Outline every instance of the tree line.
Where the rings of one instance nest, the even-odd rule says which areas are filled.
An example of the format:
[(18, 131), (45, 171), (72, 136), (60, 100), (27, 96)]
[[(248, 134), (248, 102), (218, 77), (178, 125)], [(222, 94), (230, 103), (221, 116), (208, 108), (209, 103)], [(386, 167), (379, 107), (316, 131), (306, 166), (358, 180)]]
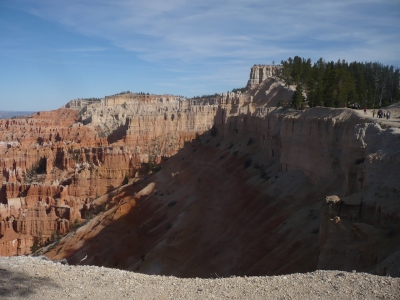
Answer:
[(343, 107), (350, 104), (360, 104), (360, 106), (369, 108), (385, 106), (400, 101), (400, 72), (398, 67), (386, 65), (376, 62), (353, 62), (349, 63), (344, 60), (333, 61), (327, 62), (321, 58), (312, 65), (311, 59), (300, 58), (299, 55), (281, 62), (282, 68), (279, 77), (288, 85), (297, 85), (293, 100), (293, 107), (301, 108), (304, 104), (303, 91), (307, 96), (308, 106)]

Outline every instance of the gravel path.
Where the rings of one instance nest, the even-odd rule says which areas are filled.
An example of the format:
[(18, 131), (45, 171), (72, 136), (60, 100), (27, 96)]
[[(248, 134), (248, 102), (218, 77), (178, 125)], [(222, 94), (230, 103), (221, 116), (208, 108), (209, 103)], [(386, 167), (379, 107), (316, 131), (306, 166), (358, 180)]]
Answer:
[(264, 277), (236, 277), (216, 279), (182, 279), (174, 277), (158, 276), (151, 276), (114, 269), (90, 266), (69, 266), (34, 257), (0, 257), (0, 298), (13, 299), (158, 299), (400, 299), (400, 278), (382, 277), (361, 273), (352, 273), (336, 271), (318, 271), (311, 273)]
[[(375, 123), (379, 123), (381, 125), (392, 127), (400, 127), (400, 104), (396, 102), (396, 104), (386, 107), (382, 108), (382, 110), (389, 111), (391, 112), (391, 116), (390, 119), (382, 118), (378, 118), (376, 114), (373, 116), (372, 111), (372, 109), (368, 109), (366, 114), (365, 115), (363, 109), (357, 110), (352, 110), (355, 112), (361, 117), (366, 118), (371, 120)], [(379, 109), (378, 108), (374, 110), (377, 111), (375, 112), (377, 113)]]

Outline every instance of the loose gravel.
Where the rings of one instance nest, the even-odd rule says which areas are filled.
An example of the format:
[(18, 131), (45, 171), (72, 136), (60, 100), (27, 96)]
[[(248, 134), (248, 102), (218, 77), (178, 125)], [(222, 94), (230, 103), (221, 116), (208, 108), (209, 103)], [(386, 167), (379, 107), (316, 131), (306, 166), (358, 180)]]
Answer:
[(166, 276), (153, 276), (113, 269), (91, 266), (74, 266), (64, 265), (36, 257), (0, 257), (0, 298), (13, 299), (160, 299), (400, 299), (400, 278), (383, 277), (362, 273), (353, 273), (337, 271), (318, 271), (310, 273), (259, 277), (237, 277), (210, 279), (184, 279)]

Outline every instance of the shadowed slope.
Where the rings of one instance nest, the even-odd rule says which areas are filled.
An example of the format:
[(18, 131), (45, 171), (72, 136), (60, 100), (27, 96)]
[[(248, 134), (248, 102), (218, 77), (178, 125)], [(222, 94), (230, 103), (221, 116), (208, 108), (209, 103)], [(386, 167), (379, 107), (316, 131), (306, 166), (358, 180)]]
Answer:
[(237, 141), (212, 139), (207, 143), (205, 136), (203, 141), (188, 145), (164, 164), (162, 170), (138, 185), (125, 186), (114, 200), (120, 204), (93, 219), (84, 227), (65, 239), (48, 254), (52, 259), (67, 257), (70, 263), (78, 263), (84, 256), (89, 255), (83, 263), (116, 267), (151, 274), (166, 274), (185, 277), (208, 277), (215, 272), (218, 276), (276, 274), (311, 271), (316, 268), (318, 253), (318, 240), (320, 201), (324, 194), (323, 190), (316, 191), (314, 186), (308, 183), (303, 173), (296, 171), (281, 173), (277, 161), (271, 161), (268, 166), (261, 164), (265, 159), (261, 153), (257, 153), (257, 142), (250, 143), (248, 138)]
[[(352, 110), (315, 108), (303, 112), (279, 109), (262, 118), (240, 113), (224, 119), (225, 111), (221, 110), (216, 114), (217, 138), (206, 133), (184, 147), (164, 164), (161, 171), (134, 184), (125, 186), (108, 197), (107, 211), (100, 214), (84, 226), (60, 241), (47, 255), (53, 259), (68, 258), (69, 262), (116, 267), (145, 273), (193, 277), (244, 275), (268, 275), (310, 271), (320, 267), (326, 269), (338, 267), (369, 271), (397, 251), (394, 238), (382, 244), (382, 239), (369, 240), (368, 232), (362, 232), (363, 240), (354, 235), (354, 228), (367, 228), (356, 224), (360, 222), (384, 231), (389, 219), (395, 236), (398, 228), (398, 204), (389, 199), (389, 204), (379, 199), (382, 195), (371, 192), (384, 185), (398, 195), (398, 137), (397, 130), (382, 130), (379, 126), (357, 116)], [(354, 214), (333, 210), (322, 213), (321, 205), (327, 195), (338, 195), (348, 205), (347, 197), (358, 194), (365, 196), (364, 202), (351, 203)], [(380, 209), (385, 212), (384, 218), (373, 219)], [(346, 261), (345, 267), (336, 262)], [(106, 198), (97, 200), (99, 205)]]

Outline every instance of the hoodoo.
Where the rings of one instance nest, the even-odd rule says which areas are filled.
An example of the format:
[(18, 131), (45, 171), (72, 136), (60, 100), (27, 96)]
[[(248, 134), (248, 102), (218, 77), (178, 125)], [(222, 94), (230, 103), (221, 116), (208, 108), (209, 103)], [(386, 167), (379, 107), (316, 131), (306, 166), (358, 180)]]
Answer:
[(269, 65), (254, 65), (251, 69), (250, 74), (250, 78), (247, 85), (248, 87), (253, 88), (257, 86), (261, 83), (269, 78), (276, 78), (279, 73), (281, 66)]
[[(400, 131), (395, 122), (378, 121), (351, 109), (318, 107), (296, 110), (284, 105), (291, 102), (294, 91), (277, 77), (281, 66), (255, 65), (251, 69), (247, 90), (189, 99), (170, 95), (150, 95), (126, 93), (93, 100), (73, 100), (58, 110), (0, 122), (0, 159), (2, 187), (0, 193), (0, 256), (25, 255), (44, 245), (39, 252), (52, 259), (67, 259), (70, 264), (79, 264), (85, 256), (84, 264), (113, 267), (145, 273), (191, 277), (246, 275), (271, 275), (313, 271), (319, 269), (355, 270), (383, 275), (400, 276), (400, 180)], [(400, 117), (400, 106), (391, 105), (392, 119)]]

